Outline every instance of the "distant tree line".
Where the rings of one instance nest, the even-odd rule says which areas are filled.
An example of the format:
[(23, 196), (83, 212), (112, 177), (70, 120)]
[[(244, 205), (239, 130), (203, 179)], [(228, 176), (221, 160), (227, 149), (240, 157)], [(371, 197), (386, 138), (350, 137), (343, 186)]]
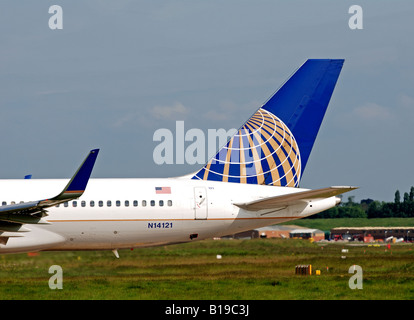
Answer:
[(354, 196), (348, 197), (346, 202), (342, 201), (340, 205), (327, 210), (316, 215), (310, 216), (309, 219), (322, 218), (371, 218), (410, 217), (414, 217), (414, 187), (411, 187), (410, 192), (405, 192), (402, 199), (399, 189), (395, 193), (394, 202), (389, 202), (377, 201), (370, 199), (365, 199), (358, 203), (354, 202)]

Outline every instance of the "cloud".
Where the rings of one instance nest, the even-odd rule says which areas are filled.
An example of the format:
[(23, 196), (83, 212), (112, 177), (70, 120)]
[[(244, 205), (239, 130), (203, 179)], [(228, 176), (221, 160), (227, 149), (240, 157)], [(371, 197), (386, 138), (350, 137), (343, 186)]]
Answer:
[(413, 109), (414, 107), (414, 98), (411, 97), (407, 95), (403, 94), (401, 95), (400, 95), (399, 99), (402, 106), (407, 109)]
[(124, 116), (116, 120), (111, 126), (116, 128), (121, 127), (122, 127), (128, 123), (128, 122), (135, 121), (137, 118), (137, 113), (131, 113), (129, 114)]
[(222, 112), (220, 112), (215, 110), (211, 110), (203, 114), (203, 117), (208, 120), (219, 121), (227, 120), (229, 117), (229, 115)]
[(182, 103), (178, 102), (177, 102), (170, 106), (156, 106), (151, 109), (150, 108), (150, 113), (154, 118), (159, 119), (169, 119), (174, 118), (178, 115), (184, 116), (188, 114), (189, 113), (189, 109), (185, 107)]
[(355, 116), (360, 119), (370, 121), (379, 121), (390, 120), (394, 118), (394, 116), (390, 111), (389, 109), (385, 107), (372, 102), (368, 102), (356, 108), (353, 112), (354, 116)]
[(156, 106), (147, 109), (143, 111), (141, 110), (137, 111), (135, 110), (125, 114), (114, 121), (111, 126), (117, 128), (127, 126), (130, 124), (151, 125), (154, 121), (150, 120), (165, 120), (178, 119), (180, 114), (182, 118), (189, 114), (189, 109), (179, 102), (177, 102), (170, 106)]
[(226, 100), (219, 103), (219, 110), (212, 109), (206, 112), (202, 116), (207, 120), (220, 121), (224, 121), (236, 119), (239, 117), (243, 117), (238, 122), (234, 123), (240, 125), (256, 111), (261, 104), (257, 101), (253, 101), (246, 103), (240, 104), (236, 104), (234, 101)]

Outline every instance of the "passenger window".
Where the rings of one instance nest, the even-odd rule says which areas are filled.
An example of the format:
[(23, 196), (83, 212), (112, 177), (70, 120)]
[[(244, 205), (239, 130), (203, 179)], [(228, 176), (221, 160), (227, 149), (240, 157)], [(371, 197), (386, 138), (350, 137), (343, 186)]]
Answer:
[(128, 207), (129, 205), (129, 201), (127, 200), (125, 200), (125, 207)]
[(11, 204), (15, 204), (15, 201), (11, 201)]
[(72, 204), (73, 207), (77, 207), (77, 201), (73, 201)]
[(168, 200), (168, 204), (167, 202), (168, 206), (172, 206), (172, 200)]
[(81, 206), (84, 207), (86, 206), (86, 201), (81, 201)]
[(94, 207), (95, 205), (95, 203), (92, 199), (90, 202), (90, 207)]
[(116, 206), (118, 207), (122, 204), (121, 203), (118, 199), (116, 202)]
[(163, 207), (162, 206), (164, 205), (164, 201), (162, 200), (159, 201), (159, 206)]
[(143, 200), (142, 202), (142, 206), (145, 207), (146, 205), (146, 200)]
[(139, 201), (135, 200), (133, 202), (134, 207), (137, 207), (138, 206), (138, 202)]
[(7, 205), (7, 203), (8, 202), (4, 201), (3, 200), (2, 205)]
[(111, 207), (111, 201), (109, 199), (107, 202), (107, 206), (110, 207)]
[(64, 205), (64, 207), (68, 207), (68, 202), (65, 202)]
[(99, 207), (103, 207), (103, 202), (101, 199), (98, 203)]
[(153, 200), (150, 201), (151, 206), (155, 206), (155, 201)]

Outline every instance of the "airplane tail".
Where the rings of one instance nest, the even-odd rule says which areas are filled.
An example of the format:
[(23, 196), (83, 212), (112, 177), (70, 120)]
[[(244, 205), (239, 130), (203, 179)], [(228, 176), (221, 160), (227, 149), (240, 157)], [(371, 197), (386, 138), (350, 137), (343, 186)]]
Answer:
[(204, 167), (195, 174), (192, 179), (293, 187), (298, 187), (301, 178), (342, 67), (344, 59), (309, 59), (286, 81), (266, 103), (253, 114), (250, 118)]

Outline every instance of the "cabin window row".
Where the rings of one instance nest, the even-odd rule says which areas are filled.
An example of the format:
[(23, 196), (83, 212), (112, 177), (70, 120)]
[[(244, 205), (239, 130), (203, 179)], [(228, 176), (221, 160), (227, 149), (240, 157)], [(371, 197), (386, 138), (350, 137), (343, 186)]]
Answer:
[[(161, 200), (157, 201), (153, 200), (148, 201), (146, 200), (142, 200), (140, 205), (138, 200), (134, 200), (132, 201), (126, 200), (123, 202), (117, 200), (113, 202), (110, 200), (105, 201), (101, 200), (97, 201), (91, 200), (89, 202), (89, 207), (105, 207), (103, 206), (110, 207), (115, 206), (120, 208), (123, 204), (124, 207), (129, 207), (131, 206), (136, 207), (140, 206), (144, 207), (148, 206), (148, 205), (153, 207), (157, 205), (161, 207), (166, 206), (172, 206), (172, 200), (166, 200), (168, 201)], [(78, 201), (74, 200), (76, 201), (71, 201), (71, 207), (78, 207)], [(87, 207), (87, 201), (79, 201), (81, 207)], [(62, 204), (65, 208), (69, 206), (69, 201)]]
[[(105, 201), (101, 200), (97, 201), (91, 200), (89, 202), (89, 207), (105, 207), (103, 206), (109, 207), (113, 206), (120, 207), (122, 206), (127, 207), (131, 206), (136, 207), (140, 206), (144, 207), (148, 205), (153, 207), (157, 205), (161, 207), (166, 206), (172, 206), (172, 200), (157, 200), (159, 201), (152, 200), (148, 201), (146, 200), (142, 200), (140, 205), (138, 200), (132, 200), (134, 201), (125, 200), (123, 203), (119, 200), (114, 201), (114, 203), (110, 200)], [(72, 207), (77, 207), (79, 202), (81, 207), (86, 207), (88, 202), (84, 200), (80, 201), (76, 201), (70, 201)], [(62, 204), (65, 208), (69, 206), (69, 201)], [(7, 205), (7, 201), (3, 201), (1, 205)], [(11, 204), (15, 204), (15, 201), (11, 201), (10, 205)], [(23, 204), (23, 201), (19, 202)], [(60, 205), (55, 206), (59, 207)]]

